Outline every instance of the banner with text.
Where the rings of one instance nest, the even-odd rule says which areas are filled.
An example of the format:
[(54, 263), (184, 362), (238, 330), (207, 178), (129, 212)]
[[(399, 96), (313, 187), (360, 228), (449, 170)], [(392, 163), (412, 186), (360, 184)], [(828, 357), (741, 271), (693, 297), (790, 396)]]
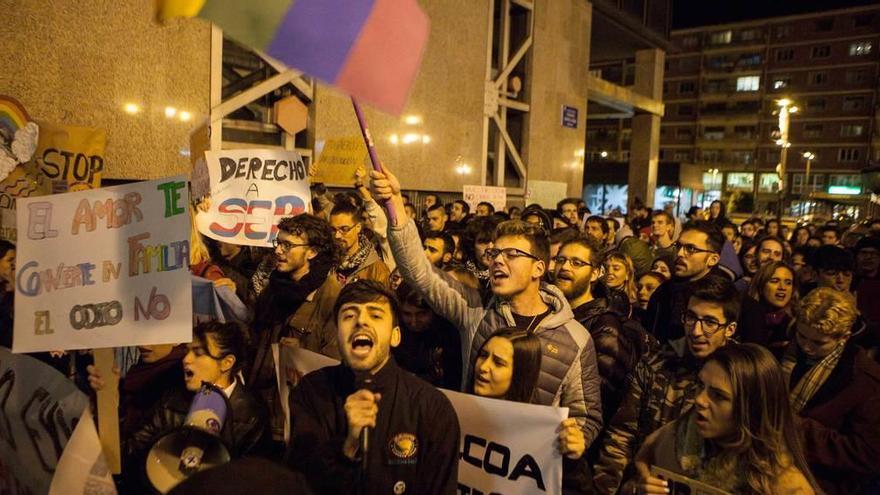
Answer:
[[(458, 469), (458, 494), (499, 493), (509, 495), (546, 493), (551, 494), (561, 493), (562, 457), (556, 445), (557, 428), (568, 415), (568, 408), (533, 405), (487, 398), (441, 389), (450, 401), (457, 414), (461, 430), (460, 457)], [(338, 364), (337, 360), (303, 349), (280, 345), (273, 347), (276, 365), (276, 376), (286, 418), (290, 417), (287, 400), (290, 388), (294, 387), (304, 375), (321, 368)], [(285, 435), (287, 440), (289, 426), (285, 424)]]
[(190, 222), (185, 177), (180, 176), (114, 187), (17, 200), (18, 248), (13, 351), (32, 352), (187, 342), (191, 340), (192, 316), (192, 291), (188, 267), (189, 255)]
[(237, 150), (209, 151), (205, 153), (211, 188), (211, 201), (207, 212), (200, 212), (197, 217), (199, 231), (210, 238), (232, 244), (269, 247), (277, 235), (277, 224), (280, 219), (306, 212), (310, 203), (309, 179), (306, 167), (300, 155), (294, 151), (243, 149)]
[(476, 212), (477, 205), (481, 202), (487, 202), (493, 205), (496, 211), (503, 211), (506, 206), (506, 199), (507, 191), (505, 187), (466, 185), (465, 185), (463, 187), (463, 199), (470, 207), (471, 213)]
[(85, 127), (40, 122), (39, 142), (33, 158), (43, 174), (51, 181), (53, 193), (100, 188), (102, 174), (105, 164), (106, 134), (104, 130)]
[[(16, 355), (4, 347), (0, 347), (0, 494), (38, 494), (48, 493), (54, 476), (61, 475), (64, 471), (59, 462), (75, 431), (88, 404), (88, 397), (76, 388), (72, 382), (53, 368), (30, 356)], [(94, 464), (103, 463), (103, 455), (99, 446), (89, 450)], [(102, 478), (113, 486), (108, 471)], [(65, 493), (84, 493), (71, 489)], [(113, 493), (108, 490), (97, 493)]]

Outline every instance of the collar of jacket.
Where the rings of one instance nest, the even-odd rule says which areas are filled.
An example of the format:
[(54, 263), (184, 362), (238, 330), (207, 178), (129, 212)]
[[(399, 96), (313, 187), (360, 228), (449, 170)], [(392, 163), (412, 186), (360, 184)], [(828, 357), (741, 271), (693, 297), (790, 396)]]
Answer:
[(599, 316), (613, 311), (608, 305), (607, 300), (603, 297), (599, 297), (593, 299), (590, 301), (572, 309), (575, 319), (581, 322), (592, 320)]
[[(561, 326), (574, 319), (574, 315), (567, 301), (561, 291), (555, 286), (541, 282), (539, 293), (542, 299), (551, 309), (551, 313), (535, 326), (536, 331), (543, 329), (562, 327)], [(493, 296), (488, 307), (493, 308), (503, 316), (508, 325), (514, 326), (515, 322), (509, 301)]]
[[(389, 359), (379, 371), (371, 377), (372, 381), (369, 388), (372, 392), (379, 392), (391, 389), (393, 387), (400, 370), (394, 359), (393, 355), (389, 355)], [(352, 394), (356, 389), (356, 374), (348, 365), (343, 364), (345, 370), (346, 382), (346, 387)]]

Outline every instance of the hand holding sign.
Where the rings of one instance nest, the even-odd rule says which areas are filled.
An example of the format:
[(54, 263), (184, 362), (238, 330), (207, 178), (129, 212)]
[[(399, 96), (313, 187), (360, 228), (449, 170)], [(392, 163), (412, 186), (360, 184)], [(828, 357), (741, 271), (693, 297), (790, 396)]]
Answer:
[(577, 459), (582, 456), (586, 448), (584, 435), (574, 418), (567, 418), (560, 423), (559, 432), (559, 442), (560, 452), (567, 457), (571, 459)]

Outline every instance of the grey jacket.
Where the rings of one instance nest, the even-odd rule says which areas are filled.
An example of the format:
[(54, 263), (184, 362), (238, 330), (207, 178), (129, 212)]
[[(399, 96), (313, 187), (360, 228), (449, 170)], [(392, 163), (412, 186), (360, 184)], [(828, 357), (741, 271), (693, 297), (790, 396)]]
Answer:
[[(535, 333), (542, 341), (542, 361), (535, 404), (569, 407), (569, 417), (575, 418), (583, 431), (587, 446), (597, 437), (602, 425), (600, 383), (594, 344), (587, 330), (575, 320), (571, 308), (556, 286), (541, 284), (541, 297), (553, 310), (536, 326)], [(436, 313), (453, 323), (460, 330), (463, 361), (463, 375), (468, 384), (473, 380), (473, 364), (480, 346), (495, 330), (515, 324), (509, 302), (492, 296), (484, 303), (478, 290), (465, 286), (446, 273), (434, 268), (424, 255), (415, 223), (409, 220), (400, 227), (389, 227), (389, 242), (401, 273), (405, 281), (416, 289)]]

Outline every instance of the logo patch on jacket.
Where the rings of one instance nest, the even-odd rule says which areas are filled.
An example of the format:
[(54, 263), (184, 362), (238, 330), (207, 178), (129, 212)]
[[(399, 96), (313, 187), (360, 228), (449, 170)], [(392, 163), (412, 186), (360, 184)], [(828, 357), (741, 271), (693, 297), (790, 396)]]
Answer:
[(402, 459), (408, 459), (412, 457), (417, 453), (418, 447), (418, 441), (415, 435), (410, 433), (399, 433), (394, 436), (390, 442), (390, 448), (393, 455)]
[(549, 343), (548, 343), (546, 347), (547, 347), (547, 351), (552, 354), (558, 354), (559, 350), (558, 347), (553, 344)]

